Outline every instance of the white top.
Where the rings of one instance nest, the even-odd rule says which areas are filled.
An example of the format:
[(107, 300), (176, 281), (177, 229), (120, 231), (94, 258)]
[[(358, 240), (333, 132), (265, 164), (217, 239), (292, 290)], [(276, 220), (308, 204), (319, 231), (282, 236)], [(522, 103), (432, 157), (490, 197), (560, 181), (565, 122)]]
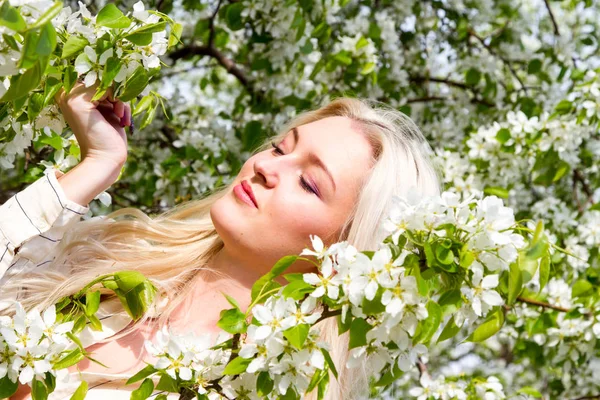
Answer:
[[(13, 278), (18, 279), (18, 272), (44, 267), (54, 259), (53, 253), (64, 234), (88, 212), (89, 208), (80, 205), (68, 199), (57, 180), (63, 173), (53, 168), (48, 168), (43, 177), (12, 197), (0, 207), (0, 290), (7, 280)], [(84, 372), (70, 374), (68, 382), (57, 382), (55, 391), (49, 396), (50, 400), (69, 399), (82, 380), (87, 381), (89, 389), (86, 399), (97, 400), (109, 399), (113, 400), (130, 399), (131, 391), (139, 387), (140, 382), (125, 386), (125, 382), (131, 376)], [(120, 308), (118, 303), (105, 303), (101, 304), (97, 316), (102, 322), (103, 330), (98, 332), (85, 327), (80, 336), (83, 344), (86, 347), (114, 335), (127, 326), (131, 321), (130, 317)], [(170, 394), (167, 398), (178, 399), (179, 394)], [(150, 398), (156, 397), (163, 392), (155, 391)], [(0, 304), (0, 310), (7, 306)]]

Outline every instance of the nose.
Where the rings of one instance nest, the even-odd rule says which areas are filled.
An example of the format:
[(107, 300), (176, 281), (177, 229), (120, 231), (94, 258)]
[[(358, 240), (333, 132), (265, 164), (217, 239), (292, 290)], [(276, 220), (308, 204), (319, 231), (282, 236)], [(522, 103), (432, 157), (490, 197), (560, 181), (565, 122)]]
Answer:
[(279, 175), (277, 166), (275, 160), (264, 159), (260, 159), (255, 161), (253, 166), (255, 174), (263, 179), (265, 185), (270, 188), (274, 187), (278, 184), (279, 180)]

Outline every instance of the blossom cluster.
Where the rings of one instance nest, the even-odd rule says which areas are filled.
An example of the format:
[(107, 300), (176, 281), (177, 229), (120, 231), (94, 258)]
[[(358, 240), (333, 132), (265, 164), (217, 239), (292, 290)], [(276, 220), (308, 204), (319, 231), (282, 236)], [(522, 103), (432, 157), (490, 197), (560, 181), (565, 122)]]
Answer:
[[(178, 387), (235, 398), (241, 394), (260, 393), (262, 397), (284, 396), (302, 396), (319, 386), (319, 390), (326, 390), (329, 371), (338, 377), (338, 370), (366, 365), (383, 386), (389, 385), (403, 373), (417, 370), (434, 338), (443, 341), (456, 335), (462, 326), (469, 327), (469, 339), (476, 342), (494, 335), (504, 323), (489, 326), (489, 319), (502, 312), (499, 307), (515, 299), (498, 287), (500, 274), (515, 271), (514, 263), (528, 246), (511, 210), (496, 196), (462, 198), (455, 193), (445, 192), (440, 196), (423, 199), (397, 199), (383, 225), (387, 236), (376, 251), (361, 252), (346, 241), (326, 246), (318, 236), (311, 236), (312, 249), (304, 249), (299, 255), (282, 258), (254, 287), (251, 306), (244, 313), (231, 298), (234, 308), (223, 312), (218, 326), (233, 335), (228, 342), (224, 337), (211, 350), (205, 341), (198, 356), (187, 349), (193, 341), (185, 338), (165, 340), (165, 332), (158, 337), (160, 351), (150, 342), (147, 347), (159, 358), (152, 371), (184, 382)], [(335, 365), (330, 353), (331, 344), (320, 340), (319, 322), (330, 317), (338, 318), (339, 334), (349, 331), (349, 356), (345, 365)], [(295, 261), (304, 255), (317, 259), (318, 272), (282, 275), (289, 283), (282, 287), (273, 280)], [(422, 393), (437, 393), (447, 386), (427, 380)], [(503, 396), (502, 385), (490, 377), (488, 388)], [(478, 393), (488, 387), (480, 383)]]
[(27, 384), (31, 386), (34, 379), (43, 381), (49, 373), (60, 379), (64, 379), (67, 373), (65, 369), (56, 369), (57, 365), (69, 349), (71, 341), (66, 334), (72, 331), (74, 325), (73, 321), (61, 323), (57, 318), (56, 309), (54, 305), (46, 309), (42, 314), (36, 309), (26, 312), (20, 304), (16, 302), (16, 312), (13, 318), (5, 317), (0, 318), (0, 379), (7, 377), (14, 383)]
[[(0, 143), (0, 165), (7, 169), (14, 167), (15, 158), (33, 143), (40, 144), (50, 144), (55, 149), (53, 166), (63, 169), (71, 167), (79, 160), (79, 149), (76, 142), (61, 137), (67, 126), (53, 97), (62, 87), (68, 92), (77, 80), (83, 81), (86, 87), (98, 84), (97, 95), (101, 95), (112, 85), (116, 97), (129, 101), (141, 94), (148, 94), (149, 76), (160, 70), (161, 63), (159, 57), (177, 42), (181, 27), (164, 14), (146, 10), (141, 0), (134, 4), (132, 13), (128, 17), (112, 4), (108, 4), (96, 15), (92, 15), (84, 3), (78, 2), (79, 9), (74, 12), (70, 6), (63, 7), (61, 2), (41, 1), (19, 1), (13, 6), (6, 0), (2, 6), (18, 16), (16, 24), (0, 23), (0, 33), (13, 37), (12, 41), (3, 41), (0, 45), (0, 57), (4, 79), (0, 85), (0, 127), (1, 137), (10, 139)], [(36, 53), (33, 59), (27, 52), (33, 45)], [(51, 73), (47, 77), (40, 74), (47, 68), (52, 68)], [(152, 119), (146, 106), (147, 123)], [(32, 34), (25, 34), (28, 26)], [(159, 105), (155, 102), (153, 109)], [(40, 43), (36, 48), (35, 41)]]

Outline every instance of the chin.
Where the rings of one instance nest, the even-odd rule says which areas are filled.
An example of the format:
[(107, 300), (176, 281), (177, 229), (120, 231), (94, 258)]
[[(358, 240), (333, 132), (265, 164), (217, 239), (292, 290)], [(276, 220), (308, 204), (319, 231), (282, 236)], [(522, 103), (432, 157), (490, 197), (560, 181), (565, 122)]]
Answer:
[(246, 236), (244, 232), (244, 224), (242, 224), (242, 216), (239, 215), (239, 210), (235, 209), (235, 204), (231, 204), (227, 196), (216, 201), (212, 206), (209, 213), (211, 219), (217, 233), (222, 240), (225, 246), (230, 249), (235, 248), (240, 248), (245, 247), (243, 241)]

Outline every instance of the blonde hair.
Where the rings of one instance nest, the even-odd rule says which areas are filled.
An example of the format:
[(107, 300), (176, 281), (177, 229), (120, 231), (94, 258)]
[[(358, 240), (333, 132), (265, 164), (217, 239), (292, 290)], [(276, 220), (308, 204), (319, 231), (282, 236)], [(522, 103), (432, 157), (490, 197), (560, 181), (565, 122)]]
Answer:
[[(192, 280), (223, 247), (209, 214), (212, 205), (228, 191), (229, 187), (224, 187), (201, 199), (185, 202), (155, 217), (150, 217), (138, 209), (126, 208), (110, 213), (105, 219), (94, 219), (80, 222), (64, 236), (56, 251), (56, 256), (47, 270), (30, 272), (25, 276), (18, 276), (6, 283), (0, 294), (0, 300), (19, 299), (27, 309), (36, 306), (42, 309), (54, 303), (62, 297), (73, 294), (99, 275), (122, 270), (138, 270), (153, 281), (170, 302), (158, 322), (165, 322), (170, 312), (184, 299)], [(359, 250), (375, 250), (385, 235), (379, 229), (394, 195), (405, 197), (411, 190), (423, 196), (439, 194), (439, 181), (431, 160), (431, 151), (419, 128), (404, 114), (384, 104), (370, 100), (341, 97), (318, 109), (301, 113), (290, 121), (277, 135), (259, 147), (256, 151), (263, 151), (269, 148), (271, 140), (281, 139), (293, 128), (328, 117), (341, 116), (353, 120), (353, 128), (366, 135), (373, 148), (373, 166), (361, 189), (355, 206), (342, 228), (338, 241), (346, 240)], [(322, 338), (332, 346), (332, 357), (339, 372), (339, 380), (331, 379), (327, 399), (348, 399), (367, 394), (369, 372), (366, 368), (348, 369), (344, 366), (348, 357), (348, 334), (338, 336), (335, 318), (330, 318), (319, 324)]]

